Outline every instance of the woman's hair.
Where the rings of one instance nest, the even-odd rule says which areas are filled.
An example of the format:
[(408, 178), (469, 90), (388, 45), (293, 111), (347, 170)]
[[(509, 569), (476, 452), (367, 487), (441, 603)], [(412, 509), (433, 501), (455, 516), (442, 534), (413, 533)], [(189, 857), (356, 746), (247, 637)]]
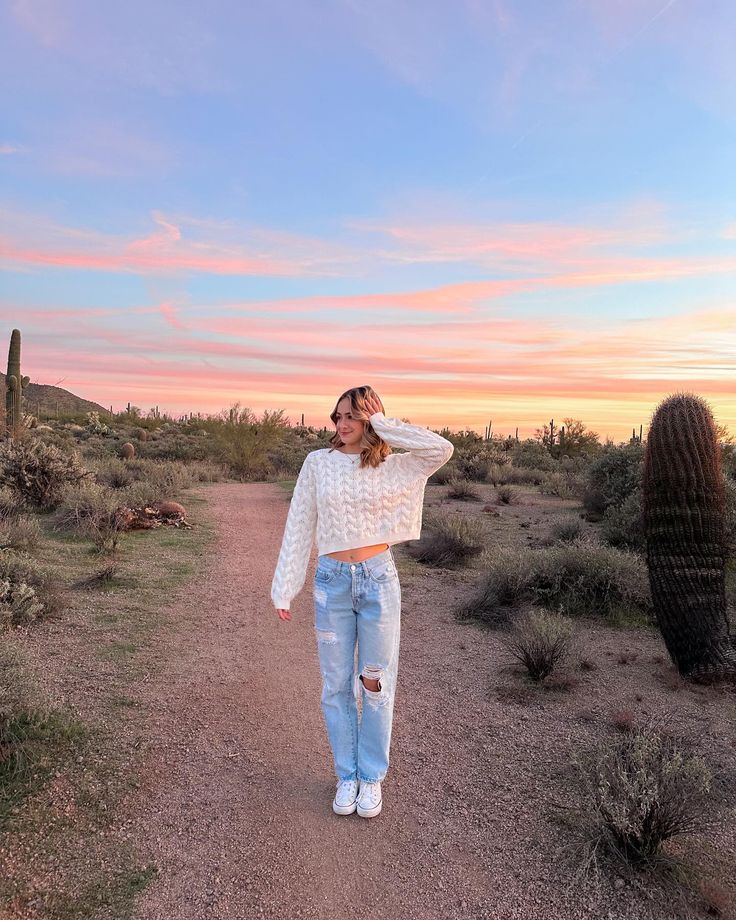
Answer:
[[(339, 403), (346, 398), (350, 399), (352, 417), (365, 422), (361, 444), (361, 458), (359, 462), (361, 467), (369, 465), (377, 467), (391, 451), (390, 446), (376, 434), (369, 422), (370, 415), (365, 406), (366, 396), (374, 396), (380, 402), (383, 412), (383, 405), (377, 393), (369, 386), (362, 386), (349, 389), (340, 395), (330, 416), (334, 424), (337, 425), (337, 414)], [(344, 444), (337, 430), (330, 440), (333, 449), (342, 447)]]

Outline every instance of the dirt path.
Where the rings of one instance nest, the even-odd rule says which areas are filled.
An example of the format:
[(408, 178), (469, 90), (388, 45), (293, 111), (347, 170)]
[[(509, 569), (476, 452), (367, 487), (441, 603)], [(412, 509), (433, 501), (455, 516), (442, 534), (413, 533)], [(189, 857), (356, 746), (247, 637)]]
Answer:
[[(589, 722), (571, 716), (559, 722), (559, 702), (526, 707), (498, 694), (499, 646), (494, 635), (454, 621), (450, 608), (468, 589), (469, 576), (421, 571), (396, 547), (402, 586), (402, 643), (389, 774), (384, 784), (384, 812), (376, 819), (334, 816), (331, 806), (335, 780), (319, 702), (320, 678), (314, 634), (311, 583), (315, 553), (304, 590), (292, 606), (293, 621), (280, 622), (270, 603), (270, 585), (288, 506), (277, 483), (208, 485), (206, 493), (219, 530), (217, 549), (203, 575), (171, 602), (176, 626), (151, 656), (152, 677), (140, 690), (150, 723), (151, 748), (146, 757), (144, 784), (129, 805), (132, 832), (160, 871), (138, 900), (136, 920), (188, 920), (192, 918), (407, 918), (629, 918), (650, 917), (629, 887), (566, 891), (567, 880), (553, 851), (557, 832), (540, 812), (558, 761), (568, 758), (570, 746), (590, 732)], [(594, 707), (598, 693), (585, 692), (585, 704)]]

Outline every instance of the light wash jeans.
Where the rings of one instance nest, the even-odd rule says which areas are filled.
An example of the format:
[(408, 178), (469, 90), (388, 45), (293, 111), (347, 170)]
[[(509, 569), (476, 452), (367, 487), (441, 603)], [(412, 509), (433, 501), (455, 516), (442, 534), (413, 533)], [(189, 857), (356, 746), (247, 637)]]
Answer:
[[(314, 577), (315, 627), (322, 678), (321, 705), (334, 760), (335, 771), (339, 780), (358, 779), (374, 782), (383, 780), (387, 772), (398, 667), (400, 632), (401, 590), (393, 554), (390, 548), (359, 563), (344, 562), (325, 555), (319, 557)], [(378, 690), (371, 690), (363, 684), (362, 677), (378, 681)], [(358, 714), (358, 703), (362, 691), (360, 721)]]

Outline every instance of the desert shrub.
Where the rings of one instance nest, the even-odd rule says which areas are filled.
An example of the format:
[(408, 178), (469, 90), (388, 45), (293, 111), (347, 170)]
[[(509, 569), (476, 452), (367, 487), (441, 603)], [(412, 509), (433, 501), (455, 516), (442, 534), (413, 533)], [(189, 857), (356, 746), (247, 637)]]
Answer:
[(87, 481), (75, 486), (71, 485), (64, 489), (54, 517), (54, 530), (72, 532), (88, 537), (94, 528), (93, 521), (97, 518), (103, 518), (113, 512), (123, 504), (120, 494), (101, 484)]
[(125, 462), (114, 460), (102, 465), (100, 476), (111, 484), (117, 479), (117, 463), (123, 464), (131, 479), (125, 484), (117, 487), (120, 491), (116, 500), (121, 503), (131, 505), (129, 496), (136, 496), (146, 503), (156, 500), (175, 498), (182, 490), (191, 486), (198, 480), (197, 467), (190, 467), (179, 461), (154, 460), (137, 457)]
[(107, 424), (101, 421), (98, 411), (91, 411), (86, 414), (87, 418), (86, 430), (90, 433), (104, 436), (111, 432)]
[(490, 447), (481, 447), (479, 448), (466, 448), (457, 451), (453, 457), (454, 467), (456, 471), (456, 477), (475, 482), (484, 482), (488, 480), (489, 473), (492, 467), (507, 464), (508, 456), (501, 451)]
[(498, 482), (504, 484), (529, 485), (539, 485), (546, 479), (547, 473), (542, 470), (534, 468), (530, 468), (507, 466), (504, 473), (500, 474), (498, 478)]
[(579, 518), (571, 515), (568, 515), (553, 522), (550, 528), (550, 537), (552, 541), (569, 542), (583, 537), (582, 527), (582, 523)]
[(8, 804), (10, 784), (23, 770), (25, 760), (23, 747), (15, 731), (16, 719), (38, 700), (38, 690), (19, 646), (15, 645), (5, 636), (0, 645), (0, 826)]
[(410, 553), (418, 562), (443, 567), (452, 567), (466, 564), (468, 560), (480, 554), (483, 550), (484, 534), (481, 521), (464, 515), (433, 512), (425, 514), (423, 520), (427, 531), (417, 543), (411, 546)]
[(123, 505), (132, 508), (142, 508), (150, 505), (156, 501), (161, 499), (161, 494), (158, 485), (144, 480), (137, 480), (120, 492), (120, 500)]
[(680, 742), (651, 723), (618, 735), (614, 738), (606, 737), (575, 758), (574, 765), (582, 794), (580, 813), (592, 854), (603, 848), (608, 855), (629, 862), (642, 863), (657, 857), (665, 840), (693, 832), (705, 825), (712, 774), (701, 757), (686, 753)]
[(118, 458), (111, 458), (106, 461), (98, 465), (95, 473), (97, 482), (116, 489), (121, 489), (131, 484), (134, 480), (133, 474), (124, 461)]
[(554, 496), (565, 499), (571, 499), (577, 497), (584, 489), (584, 484), (577, 478), (575, 474), (562, 471), (554, 471), (546, 474), (544, 478), (539, 485), (539, 489), (540, 493)]
[(32, 587), (23, 582), (13, 583), (6, 579), (0, 579), (0, 625), (7, 626), (27, 625), (37, 619), (44, 611), (43, 604)]
[(266, 413), (259, 421), (248, 408), (242, 407), (237, 403), (228, 410), (223, 410), (218, 419), (210, 421), (208, 438), (212, 458), (227, 464), (234, 476), (243, 479), (251, 479), (267, 475), (270, 467), (268, 450), (278, 443), (282, 436), (282, 424), (278, 414), (270, 415)]
[(495, 486), (502, 484), (506, 481), (506, 477), (507, 471), (511, 468), (507, 465), (502, 465), (495, 463), (490, 463), (485, 481)]
[(118, 508), (113, 510), (101, 511), (88, 519), (87, 524), (87, 533), (91, 538), (98, 552), (115, 552), (121, 535), (125, 529), (125, 524)]
[(4, 521), (13, 520), (20, 516), (28, 509), (24, 498), (19, 492), (7, 486), (0, 486), (0, 522)]
[(531, 439), (526, 439), (513, 446), (510, 452), (512, 465), (517, 468), (526, 468), (544, 471), (551, 471), (557, 469), (558, 465), (545, 446), (538, 441)]
[(15, 642), (11, 634), (6, 634), (0, 644), (0, 830), (4, 829), (11, 810), (32, 790), (51, 777), (66, 757), (79, 751), (74, 742), (86, 735), (84, 724), (72, 711), (52, 708), (45, 699), (21, 649)]
[(497, 488), (497, 499), (499, 503), (508, 504), (518, 504), (520, 499), (520, 494), (519, 490), (509, 485), (502, 485)]
[(203, 460), (189, 463), (187, 466), (194, 480), (198, 482), (219, 482), (228, 479), (228, 471), (222, 464), (212, 461)]
[(24, 551), (0, 550), (0, 619), (4, 625), (23, 625), (43, 616), (57, 612), (63, 606), (63, 597), (59, 581), (44, 570)]
[(587, 519), (593, 521), (601, 520), (607, 507), (607, 502), (604, 493), (599, 489), (588, 484), (583, 492), (582, 498), (582, 502), (587, 514)]
[(633, 491), (619, 504), (612, 504), (606, 508), (602, 518), (600, 531), (602, 539), (611, 545), (641, 551), (645, 550), (645, 539), (642, 516), (642, 490), (638, 488)]
[(195, 478), (191, 469), (185, 464), (179, 461), (146, 461), (146, 480), (157, 487), (160, 499), (175, 498), (183, 489), (191, 487), (195, 483)]
[(428, 479), (428, 483), (433, 484), (438, 484), (442, 485), (447, 484), (453, 479), (459, 477), (460, 473), (455, 463), (451, 460), (438, 470), (433, 473)]
[(9, 439), (0, 443), (0, 484), (10, 486), (31, 504), (43, 510), (51, 510), (58, 502), (63, 488), (67, 483), (80, 481), (94, 474), (83, 467), (78, 454), (66, 454), (59, 448), (30, 437), (18, 440)]
[(642, 558), (636, 553), (590, 542), (586, 538), (539, 549), (522, 551), (501, 548), (489, 555), (487, 570), (475, 596), (457, 611), (460, 618), (472, 617), (493, 625), (508, 617), (508, 608), (531, 604), (566, 614), (598, 616), (615, 620), (631, 616), (640, 617), (651, 616), (652, 606), (646, 566)]
[(618, 446), (607, 446), (600, 455), (591, 462), (587, 474), (587, 486), (583, 500), (587, 511), (600, 515), (611, 505), (619, 505), (640, 486), (643, 460), (643, 447), (639, 442)]
[(480, 501), (483, 499), (474, 487), (466, 480), (457, 478), (449, 481), (449, 487), (445, 497), (464, 501)]
[(573, 639), (572, 623), (569, 619), (558, 614), (551, 614), (543, 610), (535, 610), (516, 619), (506, 639), (506, 645), (512, 656), (523, 664), (532, 680), (542, 681), (562, 662), (567, 658)]
[(151, 436), (144, 445), (139, 445), (138, 449), (148, 460), (163, 460), (187, 462), (209, 460), (214, 459), (214, 450), (209, 439), (197, 434), (188, 434), (176, 428), (166, 428), (158, 432), (158, 437)]
[(84, 577), (77, 582), (77, 585), (83, 587), (94, 587), (104, 585), (108, 585), (118, 577), (120, 570), (118, 560), (109, 560), (98, 566), (90, 575)]
[(0, 520), (0, 550), (5, 548), (31, 550), (37, 548), (41, 540), (42, 534), (41, 528), (37, 518), (26, 515), (20, 515), (15, 518)]

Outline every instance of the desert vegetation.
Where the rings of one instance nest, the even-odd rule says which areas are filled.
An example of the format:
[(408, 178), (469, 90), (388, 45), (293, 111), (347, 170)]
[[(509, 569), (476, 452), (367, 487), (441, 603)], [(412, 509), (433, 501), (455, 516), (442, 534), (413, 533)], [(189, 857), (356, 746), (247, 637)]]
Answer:
[[(736, 597), (736, 451), (728, 432), (718, 428), (701, 399), (681, 397), (664, 405), (647, 443), (634, 433), (628, 444), (603, 443), (574, 418), (557, 431), (553, 421), (526, 440), (443, 430), (456, 446), (454, 456), (428, 481), (422, 539), (406, 546), (401, 563), (407, 573), (463, 586), (453, 610), (456, 630), (475, 629), (498, 639), (498, 658), (488, 662), (490, 686), (502, 674), (500, 701), (524, 708), (552, 698), (562, 720), (582, 682), (602, 682), (610, 669), (647, 667), (676, 712), (685, 687), (702, 684), (714, 708), (734, 707), (730, 681), (735, 646), (728, 615)], [(49, 666), (49, 641), (60, 642), (64, 624), (71, 624), (118, 666), (109, 681), (117, 700), (133, 698), (136, 649), (161, 627), (154, 611), (175, 587), (196, 575), (196, 559), (213, 534), (201, 488), (222, 481), (284, 483), (287, 496), (307, 452), (329, 445), (332, 429), (290, 424), (280, 411), (256, 417), (239, 403), (215, 416), (188, 415), (177, 418), (131, 406), (118, 413), (91, 410), (40, 418), (23, 401), (19, 335), (12, 342), (4, 435), (0, 447), (0, 834), (15, 835), (22, 814), (27, 840), (46, 825), (51, 806), (41, 793), (62, 778), (78, 791), (98, 781), (103, 771), (94, 754), (110, 749), (110, 738), (80, 713), (54, 702), (48, 691), (63, 670)], [(578, 707), (590, 734), (571, 770), (559, 777), (557, 814), (580, 867), (602, 873), (651, 872), (664, 866), (693, 904), (725, 914), (734, 892), (717, 884), (687, 847), (669, 851), (670, 844), (719, 826), (719, 807), (734, 807), (733, 791), (718, 785), (719, 760), (707, 743), (672, 736), (667, 726), (642, 724), (630, 701), (613, 699), (609, 721), (601, 723)], [(49, 833), (80, 838), (101, 824), (100, 797)], [(128, 870), (127, 880), (103, 896), (124, 905), (134, 895), (139, 876), (130, 851), (115, 856)], [(0, 904), (21, 903), (27, 895), (21, 873), (0, 883)], [(621, 649), (606, 662), (591, 643), (602, 629)], [(72, 894), (59, 894), (50, 916), (72, 917)], [(124, 748), (107, 796), (128, 768), (132, 748)], [(125, 717), (111, 695), (105, 717), (115, 726)], [(662, 645), (658, 659), (635, 650), (655, 641)], [(664, 435), (688, 432), (672, 442)]]

